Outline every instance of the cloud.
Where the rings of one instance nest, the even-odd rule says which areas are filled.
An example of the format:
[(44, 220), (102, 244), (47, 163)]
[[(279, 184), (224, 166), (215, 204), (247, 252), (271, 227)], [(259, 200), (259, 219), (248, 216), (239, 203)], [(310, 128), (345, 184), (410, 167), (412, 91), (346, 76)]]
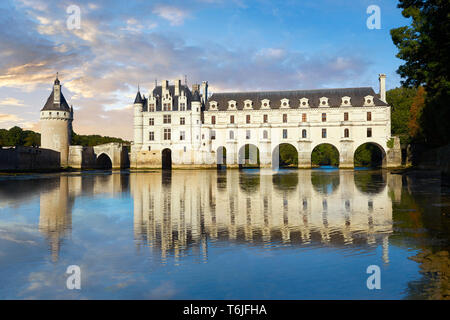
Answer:
[(13, 122), (21, 120), (17, 115), (9, 114), (0, 114), (0, 124), (11, 122)]
[(185, 10), (178, 7), (169, 6), (163, 5), (159, 5), (155, 8), (154, 8), (153, 12), (162, 18), (168, 20), (172, 26), (178, 26), (183, 24), (185, 19), (189, 17), (189, 13)]
[[(35, 105), (42, 106), (49, 94), (56, 72), (59, 71), (65, 97), (75, 108), (74, 130), (81, 135), (98, 133), (132, 139), (132, 110), (128, 108), (132, 102), (139, 83), (146, 94), (153, 88), (155, 79), (183, 79), (187, 74), (189, 85), (208, 79), (211, 91), (280, 90), (360, 85), (371, 63), (366, 57), (359, 56), (348, 49), (316, 53), (283, 46), (266, 47), (231, 45), (220, 39), (205, 39), (200, 44), (190, 40), (189, 33), (176, 27), (191, 17), (195, 4), (187, 8), (184, 2), (173, 5), (147, 5), (130, 0), (125, 8), (118, 2), (99, 1), (94, 7), (81, 0), (82, 16), (80, 30), (68, 30), (65, 26), (65, 6), (57, 1), (22, 1), (20, 7), (13, 9), (0, 9), (3, 18), (0, 22), (0, 88), (17, 88), (39, 96), (40, 101)], [(18, 113), (15, 120), (10, 117), (8, 121), (20, 122), (34, 128), (39, 118), (39, 110), (33, 106), (34, 117)], [(152, 13), (168, 21), (175, 29), (167, 28), (160, 30)], [(14, 96), (8, 93), (8, 97), (19, 99), (26, 106), (31, 104), (24, 96)], [(202, 6), (213, 5), (204, 2)]]
[(24, 105), (23, 101), (19, 100), (15, 98), (10, 97), (2, 100), (0, 100), (0, 106), (24, 106)]

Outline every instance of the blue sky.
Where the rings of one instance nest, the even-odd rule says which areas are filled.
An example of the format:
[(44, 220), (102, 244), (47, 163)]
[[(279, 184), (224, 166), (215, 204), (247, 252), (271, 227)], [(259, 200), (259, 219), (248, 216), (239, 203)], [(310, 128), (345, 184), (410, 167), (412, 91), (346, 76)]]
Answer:
[[(378, 73), (387, 73), (387, 89), (399, 86), (401, 80), (395, 71), (402, 62), (395, 57), (397, 50), (390, 37), (389, 29), (409, 24), (402, 16), (396, 1), (332, 0), (298, 1), (241, 0), (151, 1), (107, 1), (7, 0), (0, 3), (0, 128), (9, 128), (14, 125), (38, 130), (39, 113), (50, 92), (55, 73), (59, 71), (65, 96), (75, 109), (74, 129), (78, 134), (98, 133), (132, 139), (132, 112), (130, 108), (139, 82), (145, 95), (152, 89), (155, 79), (188, 79), (188, 85), (208, 80), (212, 92), (226, 91), (302, 89), (338, 87), (372, 86), (378, 91)], [(378, 5), (381, 10), (381, 30), (371, 30), (366, 27), (367, 9), (371, 5)], [(67, 9), (71, 5), (77, 5), (81, 10), (81, 29), (69, 30), (66, 25)]]

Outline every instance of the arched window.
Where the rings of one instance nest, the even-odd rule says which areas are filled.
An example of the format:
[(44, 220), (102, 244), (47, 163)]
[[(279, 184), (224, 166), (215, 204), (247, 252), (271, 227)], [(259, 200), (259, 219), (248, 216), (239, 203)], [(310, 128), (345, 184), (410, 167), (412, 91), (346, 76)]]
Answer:
[(305, 139), (307, 138), (307, 133), (306, 129), (303, 129), (302, 132), (302, 138)]
[(346, 128), (344, 130), (344, 137), (347, 138), (349, 137), (349, 130), (350, 129)]

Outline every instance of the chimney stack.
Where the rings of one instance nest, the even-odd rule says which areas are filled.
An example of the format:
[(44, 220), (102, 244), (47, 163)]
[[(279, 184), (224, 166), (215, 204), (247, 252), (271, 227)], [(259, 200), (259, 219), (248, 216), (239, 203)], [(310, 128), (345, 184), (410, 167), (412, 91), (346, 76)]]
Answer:
[(164, 94), (167, 89), (168, 91), (168, 85), (169, 87), (168, 82), (168, 80), (163, 80), (162, 83), (162, 93)]
[(386, 103), (386, 75), (384, 74), (379, 74), (379, 81), (380, 91), (379, 96), (380, 94), (380, 100)]
[(180, 94), (181, 80), (175, 80), (175, 87), (174, 94), (175, 96), (179, 96)]
[(202, 101), (205, 105), (207, 103), (208, 95), (208, 83), (207, 81), (203, 81), (202, 84)]

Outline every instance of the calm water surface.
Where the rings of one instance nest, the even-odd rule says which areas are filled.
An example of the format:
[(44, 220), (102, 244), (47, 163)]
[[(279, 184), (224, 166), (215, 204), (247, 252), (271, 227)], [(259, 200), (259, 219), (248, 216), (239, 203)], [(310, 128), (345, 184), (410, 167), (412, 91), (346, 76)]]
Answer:
[[(420, 263), (408, 259), (424, 250), (449, 250), (450, 191), (438, 176), (427, 173), (402, 177), (385, 171), (324, 169), (274, 172), (263, 170), (186, 171), (135, 173), (94, 172), (8, 176), (0, 177), (0, 299), (309, 299), (396, 299), (427, 298), (427, 289), (436, 285), (435, 280), (420, 272)], [(66, 285), (66, 268), (71, 265), (81, 266), (82, 290), (67, 290)], [(381, 290), (368, 290), (366, 268), (377, 264), (381, 270)]]

